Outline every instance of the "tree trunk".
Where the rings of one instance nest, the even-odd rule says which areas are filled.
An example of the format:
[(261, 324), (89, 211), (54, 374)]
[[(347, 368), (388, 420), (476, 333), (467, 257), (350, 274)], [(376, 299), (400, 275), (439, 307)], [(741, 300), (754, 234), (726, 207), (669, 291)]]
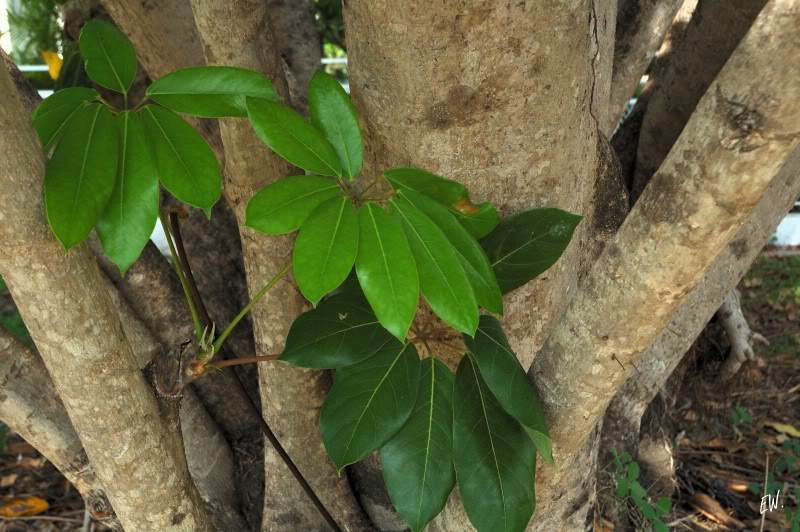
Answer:
[[(287, 451), (328, 509), (339, 522), (351, 529), (365, 529), (367, 523), (354, 499), (346, 478), (338, 476), (324, 449), (318, 426), (319, 412), (330, 384), (328, 373), (298, 369), (282, 363), (260, 365), (262, 404), (265, 417)], [(287, 89), (264, 2), (251, 0), (193, 0), (196, 23), (205, 46), (208, 63), (233, 65), (260, 71), (273, 81), (279, 93), (285, 97)], [(226, 197), (243, 226), (246, 203), (258, 190), (278, 178), (299, 173), (262, 144), (245, 120), (221, 120), (221, 131), (226, 153), (228, 181), (225, 188)], [(326, 528), (324, 522), (289, 471), (268, 448), (266, 459), (264, 530), (286, 527), (315, 530)], [(292, 282), (284, 277), (253, 310), (257, 352), (262, 355), (281, 352), (288, 327), (304, 307), (303, 299)], [(267, 237), (242, 226), (241, 233), (249, 292), (253, 296), (290, 260), (292, 237)]]
[(45, 220), (42, 195), (43, 157), (27, 111), (17, 96), (14, 83), (4, 67), (0, 73), (0, 90), (8, 99), (0, 109), (0, 171), (5, 183), (0, 194), (0, 209), (6, 222), (2, 224), (2, 240), (7, 253), (0, 258), (0, 268), (74, 425), (103, 485), (113, 487), (107, 494), (123, 526), (132, 530), (156, 528), (160, 530), (211, 530), (210, 517), (189, 477), (180, 436), (160, 419), (158, 404), (137, 366), (97, 267), (86, 245), (80, 245), (66, 254), (53, 237)]
[[(796, 127), (800, 114), (800, 87), (794, 74), (800, 66), (800, 42), (790, 37), (800, 20), (800, 3), (794, 0), (775, 0), (765, 9), (701, 101), (677, 143), (612, 242), (606, 248), (531, 368), (546, 405), (557, 457), (564, 468), (582, 446), (614, 392), (700, 281), (719, 253), (732, 240), (800, 140)], [(784, 68), (764, 68), (778, 57), (788, 58)], [(768, 100), (763, 97), (764, 86), (776, 88)]]

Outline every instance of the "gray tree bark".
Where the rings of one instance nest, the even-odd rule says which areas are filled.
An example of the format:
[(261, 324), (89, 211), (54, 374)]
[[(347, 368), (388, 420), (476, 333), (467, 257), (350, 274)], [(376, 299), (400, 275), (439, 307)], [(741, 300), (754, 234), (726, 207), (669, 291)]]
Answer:
[(5, 184), (0, 189), (0, 211), (3, 217), (0, 234), (6, 252), (0, 259), (0, 269), (74, 425), (103, 485), (115, 487), (108, 496), (123, 526), (133, 530), (155, 528), (162, 530), (211, 530), (210, 516), (189, 477), (180, 436), (160, 419), (157, 401), (140, 372), (93, 258), (85, 245), (78, 246), (67, 254), (53, 237), (45, 219), (42, 195), (43, 157), (27, 111), (16, 94), (16, 89), (7, 69), (0, 70), (0, 91), (7, 97), (0, 111), (0, 173)]
[[(330, 384), (329, 377), (325, 372), (301, 370), (282, 363), (264, 364), (259, 367), (263, 410), (266, 419), (307, 480), (335, 518), (350, 529), (365, 529), (368, 525), (353, 496), (346, 477), (339, 477), (325, 452), (318, 426), (319, 412)], [(282, 97), (288, 94), (265, 3), (259, 0), (193, 0), (192, 4), (198, 29), (205, 45), (206, 58), (210, 63), (234, 65), (259, 71), (271, 79)], [(226, 154), (228, 178), (224, 193), (243, 226), (246, 202), (262, 187), (281, 177), (299, 172), (262, 144), (245, 120), (221, 120), (221, 132)], [(324, 521), (301, 490), (297, 482), (271, 449), (267, 449), (266, 460), (264, 530), (287, 528), (324, 530)], [(285, 277), (253, 309), (257, 352), (262, 355), (280, 352), (291, 322), (304, 309), (304, 301), (291, 280)], [(242, 226), (241, 233), (249, 291), (253, 296), (290, 260), (292, 237), (269, 237)]]
[[(664, 328), (727, 244), (732, 240), (800, 140), (796, 127), (800, 114), (800, 83), (792, 73), (800, 66), (800, 42), (790, 36), (800, 21), (800, 4), (795, 0), (773, 0), (764, 10), (701, 101), (677, 143), (612, 242), (606, 248), (532, 366), (529, 374), (536, 380), (547, 407), (557, 458), (564, 468), (583, 445), (616, 389), (628, 376), (632, 367)], [(764, 68), (779, 55), (789, 61), (785, 68)], [(763, 95), (763, 87), (777, 88), (767, 101)], [(557, 471), (550, 482), (557, 482), (559, 475)]]

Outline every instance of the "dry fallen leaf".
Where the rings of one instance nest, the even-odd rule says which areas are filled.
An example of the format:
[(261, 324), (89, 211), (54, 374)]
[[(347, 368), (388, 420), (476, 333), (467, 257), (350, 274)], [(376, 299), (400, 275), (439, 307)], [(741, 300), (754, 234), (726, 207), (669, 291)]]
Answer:
[(800, 438), (800, 430), (791, 425), (782, 423), (774, 422), (767, 422), (763, 424), (781, 433), (785, 434), (794, 438)]
[(7, 488), (13, 486), (17, 479), (19, 475), (11, 473), (13, 474), (6, 475), (0, 478), (0, 488)]
[(48, 510), (49, 506), (48, 502), (41, 498), (33, 496), (27, 496), (25, 497), (16, 497), (7, 499), (0, 502), (0, 516), (7, 518), (13, 518), (38, 515)]

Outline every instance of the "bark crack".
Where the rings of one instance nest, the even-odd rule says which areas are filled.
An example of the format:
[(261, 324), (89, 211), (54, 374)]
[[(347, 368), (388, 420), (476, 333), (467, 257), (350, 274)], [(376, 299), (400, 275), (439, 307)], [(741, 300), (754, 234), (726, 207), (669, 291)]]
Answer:
[(598, 21), (596, 9), (596, 0), (591, 0), (590, 27), (593, 25), (592, 30), (592, 37), (594, 41), (595, 50), (590, 62), (591, 72), (592, 76), (590, 92), (589, 109), (590, 114), (595, 123), (595, 126), (599, 129), (599, 122), (594, 112), (593, 106), (594, 102), (597, 76), (596, 73), (596, 62), (600, 53), (600, 49), (598, 35)]

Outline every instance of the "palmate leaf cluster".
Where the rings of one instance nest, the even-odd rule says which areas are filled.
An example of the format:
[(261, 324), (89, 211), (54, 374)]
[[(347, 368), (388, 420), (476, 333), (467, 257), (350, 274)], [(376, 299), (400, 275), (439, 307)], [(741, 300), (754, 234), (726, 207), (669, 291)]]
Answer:
[[(549, 463), (553, 458), (541, 403), (494, 315), (503, 313), (503, 294), (520, 287), (552, 266), (567, 246), (580, 217), (554, 208), (531, 209), (502, 220), (491, 203), (473, 204), (464, 185), (418, 168), (370, 169), (370, 175), (360, 176), (365, 152), (358, 116), (348, 95), (333, 77), (318, 71), (309, 84), (309, 121), (280, 100), (269, 80), (255, 72), (229, 67), (199, 67), (176, 71), (154, 82), (147, 90), (147, 100), (128, 110), (127, 92), (136, 74), (136, 56), (128, 39), (108, 23), (91, 22), (79, 39), (87, 75), (98, 85), (125, 94), (126, 109), (115, 110), (92, 88), (64, 89), (43, 102), (34, 113), (34, 124), (49, 158), (45, 180), (46, 210), (53, 232), (67, 250), (82, 241), (95, 228), (106, 254), (124, 271), (137, 259), (158, 218), (160, 185), (182, 202), (209, 212), (221, 193), (220, 167), (209, 145), (178, 113), (204, 118), (244, 118), (268, 147), (299, 170), (259, 190), (247, 204), (245, 225), (254, 230), (275, 235), (297, 232), (291, 265), (298, 288), (314, 307), (293, 322), (280, 360), (303, 368), (335, 369), (335, 381), (321, 412), (320, 427), (326, 450), (339, 470), (380, 449), (386, 484), (395, 507), (413, 530), (421, 530), (442, 509), (456, 482), (470, 520), (480, 530), (523, 530), (536, 507), (533, 486), (537, 451)], [(419, 331), (408, 334), (422, 298), (443, 323), (462, 333), (466, 350), (454, 374), (427, 346), (424, 360), (418, 352)]]

